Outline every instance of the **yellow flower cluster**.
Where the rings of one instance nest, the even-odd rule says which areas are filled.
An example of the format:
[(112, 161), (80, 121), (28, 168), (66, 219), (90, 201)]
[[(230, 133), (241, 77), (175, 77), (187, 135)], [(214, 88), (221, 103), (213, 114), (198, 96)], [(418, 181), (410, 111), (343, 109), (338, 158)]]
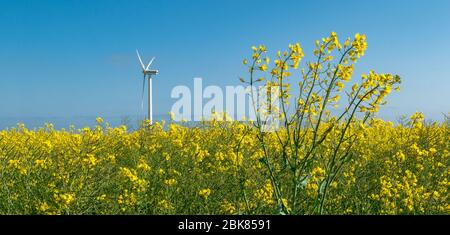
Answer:
[(211, 189), (207, 188), (208, 189), (204, 189), (200, 190), (198, 194), (200, 194), (198, 195), (204, 198), (204, 199), (208, 199), (208, 198), (211, 194)]
[(256, 198), (264, 204), (267, 205), (275, 204), (274, 203), (273, 188), (270, 181), (269, 182), (265, 182), (267, 183), (263, 186), (263, 188), (256, 190), (254, 194), (255, 198)]

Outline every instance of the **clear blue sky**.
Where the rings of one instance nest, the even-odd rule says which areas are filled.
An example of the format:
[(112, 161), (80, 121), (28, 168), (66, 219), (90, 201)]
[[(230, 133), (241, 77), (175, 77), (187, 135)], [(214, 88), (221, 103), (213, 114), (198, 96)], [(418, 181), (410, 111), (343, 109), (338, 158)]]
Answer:
[(171, 1), (167, 0), (151, 1), (69, 1), (4, 1), (0, 1), (0, 117), (37, 117), (112, 116), (135, 115), (140, 113), (141, 74), (137, 65), (134, 49), (139, 48), (146, 58), (157, 56), (154, 65), (161, 71), (154, 81), (154, 114), (167, 114), (175, 100), (170, 98), (170, 90), (177, 85), (192, 85), (194, 77), (203, 77), (205, 83), (223, 86), (239, 84), (238, 77), (246, 73), (240, 61), (249, 55), (251, 46), (263, 43), (272, 51), (283, 49), (290, 43), (299, 41), (310, 55), (315, 41), (335, 30), (343, 38), (359, 32), (367, 35), (369, 46), (365, 56), (357, 65), (356, 76), (371, 69), (399, 74), (403, 78), (402, 91), (391, 96), (389, 104), (381, 114), (389, 118), (422, 110), (429, 118), (440, 119), (441, 113), (450, 112), (450, 79), (449, 75), (450, 57), (450, 1), (261, 1), (197, 0)]

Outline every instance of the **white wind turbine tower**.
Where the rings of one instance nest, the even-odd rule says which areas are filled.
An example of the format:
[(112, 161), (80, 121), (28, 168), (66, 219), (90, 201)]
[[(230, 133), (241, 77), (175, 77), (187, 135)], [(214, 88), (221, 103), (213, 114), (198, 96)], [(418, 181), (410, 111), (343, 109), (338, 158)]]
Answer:
[(136, 51), (137, 55), (141, 66), (144, 77), (143, 78), (142, 94), (141, 101), (141, 107), (143, 110), (143, 99), (145, 87), (145, 80), (148, 79), (148, 117), (150, 124), (153, 124), (152, 113), (152, 75), (154, 75), (158, 74), (158, 70), (150, 70), (150, 67), (155, 58), (154, 56), (147, 65), (145, 68), (144, 63), (143, 62), (137, 49)]

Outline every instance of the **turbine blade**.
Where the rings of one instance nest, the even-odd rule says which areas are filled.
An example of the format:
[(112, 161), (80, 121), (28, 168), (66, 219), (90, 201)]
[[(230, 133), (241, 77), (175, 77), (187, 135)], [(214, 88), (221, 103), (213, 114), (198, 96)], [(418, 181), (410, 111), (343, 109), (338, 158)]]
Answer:
[(145, 84), (146, 76), (144, 75), (142, 88), (141, 99), (141, 110), (145, 109), (144, 108), (144, 100)]
[(136, 48), (136, 52), (140, 63), (142, 69), (145, 70), (145, 68), (139, 53), (137, 49)]
[(147, 71), (150, 67), (155, 58), (156, 57), (153, 57), (148, 64), (146, 68)]

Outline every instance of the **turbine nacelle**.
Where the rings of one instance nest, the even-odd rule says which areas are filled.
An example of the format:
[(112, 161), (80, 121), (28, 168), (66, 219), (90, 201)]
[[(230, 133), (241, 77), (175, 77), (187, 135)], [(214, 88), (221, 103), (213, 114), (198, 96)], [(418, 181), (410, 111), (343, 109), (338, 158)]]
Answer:
[(157, 70), (143, 70), (144, 75), (157, 75), (159, 71)]

